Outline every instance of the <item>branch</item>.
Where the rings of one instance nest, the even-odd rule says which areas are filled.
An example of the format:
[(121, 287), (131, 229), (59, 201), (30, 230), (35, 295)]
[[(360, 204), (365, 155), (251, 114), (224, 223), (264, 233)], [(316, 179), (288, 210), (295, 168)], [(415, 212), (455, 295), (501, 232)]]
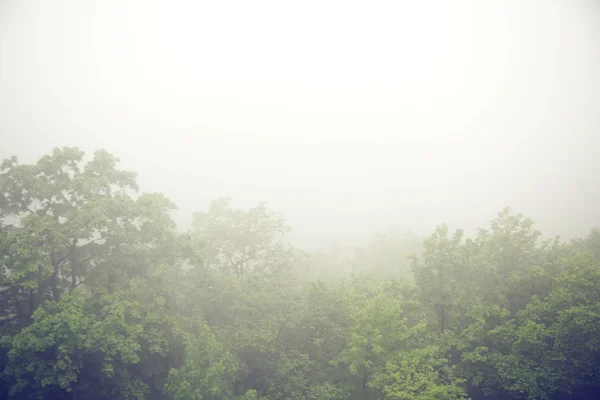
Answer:
[(81, 285), (86, 283), (87, 279), (82, 279), (84, 280), (80, 280), (79, 283), (77, 283), (73, 289), (74, 289), (80, 286)]
[(29, 208), (26, 204), (22, 203), (21, 206), (24, 211), (27, 211), (32, 214), (35, 214), (35, 212)]
[(232, 267), (238, 276), (240, 275), (239, 265), (233, 261), (233, 260), (229, 253), (224, 249), (222, 245), (219, 245), (220, 248), (226, 256), (230, 263)]
[(66, 197), (62, 190), (61, 189), (60, 194), (62, 198), (65, 202), (65, 204), (68, 204), (69, 206), (73, 206), (73, 201), (70, 200), (66, 198)]
[(16, 286), (12, 286), (10, 287), (11, 291), (11, 295), (12, 294), (18, 309), (18, 310), (21, 315), (23, 312), (22, 307), (21, 309), (21, 304), (18, 297), (19, 293), (18, 292), (18, 288), (14, 287)]
[(37, 211), (37, 214), (41, 216), (45, 216), (50, 207), (53, 203), (52, 200), (49, 200), (49, 201), (45, 208)]
[(78, 238), (74, 237), (70, 248), (67, 254), (59, 259), (56, 264), (56, 268), (57, 267), (70, 256), (74, 251), (77, 246), (77, 239)]
[(163, 260), (168, 257), (178, 258), (177, 257), (179, 256), (176, 254), (162, 254), (158, 256), (145, 263), (139, 265), (137, 266), (141, 266), (143, 268), (147, 267), (157, 262), (159, 262)]
[(91, 256), (79, 261), (79, 264), (82, 265), (90, 261), (95, 258), (100, 257), (97, 255), (93, 255)]
[(106, 240), (107, 238), (101, 236), (101, 237), (94, 239), (85, 244), (81, 246), (79, 246), (79, 249), (82, 249), (100, 240)]

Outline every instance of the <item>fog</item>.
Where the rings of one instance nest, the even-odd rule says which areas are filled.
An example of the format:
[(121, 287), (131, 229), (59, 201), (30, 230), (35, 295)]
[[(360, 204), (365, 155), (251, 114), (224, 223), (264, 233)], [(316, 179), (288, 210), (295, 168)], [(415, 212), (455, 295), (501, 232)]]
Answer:
[(286, 214), (294, 244), (306, 249), (326, 246), (333, 240), (350, 245), (361, 244), (374, 234), (394, 228), (427, 235), (440, 222), (469, 230), (486, 224), (507, 205), (533, 218), (544, 232), (569, 237), (583, 234), (600, 223), (599, 157), (600, 145), (600, 8), (592, 1), (394, 1), (384, 2), (316, 1), (52, 1), (0, 0), (0, 158), (18, 155), (22, 162), (33, 162), (56, 146), (77, 146), (90, 153), (102, 147), (121, 158), (123, 168), (137, 171), (142, 191), (162, 191), (180, 207), (175, 220), (185, 230), (194, 211), (205, 210), (213, 199), (229, 195), (236, 206), (247, 208), (263, 201)]

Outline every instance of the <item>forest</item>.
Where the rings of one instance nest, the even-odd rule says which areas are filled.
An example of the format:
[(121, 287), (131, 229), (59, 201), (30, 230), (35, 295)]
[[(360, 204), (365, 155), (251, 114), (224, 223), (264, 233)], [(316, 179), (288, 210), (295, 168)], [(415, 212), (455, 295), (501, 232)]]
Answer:
[(15, 399), (351, 400), (566, 399), (600, 398), (600, 230), (592, 228), (588, 236), (568, 241), (542, 235), (530, 219), (507, 207), (490, 218), (490, 223), (471, 237), (442, 223), (425, 239), (397, 231), (384, 232), (350, 254), (334, 247), (311, 253), (292, 247), (285, 236), (291, 230), (282, 214), (261, 203), (248, 210), (234, 208), (229, 198), (216, 199), (207, 210), (197, 211), (188, 230), (177, 229), (170, 215), (177, 208), (164, 194), (139, 191), (135, 173), (119, 169), (119, 159), (103, 149), (87, 157), (78, 147), (56, 148), (33, 164), (21, 164), (16, 156), (2, 161), (0, 173), (0, 398)]

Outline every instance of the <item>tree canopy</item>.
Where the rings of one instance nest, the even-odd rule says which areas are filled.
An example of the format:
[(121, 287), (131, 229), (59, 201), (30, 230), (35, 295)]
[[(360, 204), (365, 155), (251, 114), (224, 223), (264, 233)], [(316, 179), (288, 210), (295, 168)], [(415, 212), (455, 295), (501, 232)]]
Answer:
[(176, 206), (160, 193), (139, 193), (135, 173), (118, 169), (118, 158), (101, 149), (87, 159), (81, 149), (57, 148), (33, 164), (20, 164), (15, 156), (1, 163), (0, 173), (0, 399), (214, 399), (319, 400), (574, 399), (600, 398), (600, 231), (595, 229), (586, 237), (570, 241), (544, 240), (530, 219), (507, 208), (497, 213), (487, 228), (470, 237), (441, 223), (426, 239), (394, 231), (376, 236), (371, 243), (351, 253), (337, 246), (310, 255), (290, 245), (285, 236), (290, 231), (283, 215), (263, 203), (247, 210), (235, 209), (227, 197), (214, 201), (208, 210), (196, 212), (188, 232), (178, 231), (169, 214)]

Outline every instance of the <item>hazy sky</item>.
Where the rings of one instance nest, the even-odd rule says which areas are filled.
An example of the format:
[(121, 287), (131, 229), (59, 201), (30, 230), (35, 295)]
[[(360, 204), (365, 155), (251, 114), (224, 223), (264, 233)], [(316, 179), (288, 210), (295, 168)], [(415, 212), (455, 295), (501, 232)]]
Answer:
[(122, 167), (137, 171), (142, 190), (163, 192), (181, 207), (175, 219), (185, 227), (193, 210), (206, 210), (212, 198), (231, 196), (236, 206), (249, 207), (263, 200), (284, 213), (294, 229), (294, 242), (306, 248), (325, 245), (333, 239), (353, 245), (394, 226), (427, 234), (440, 222), (467, 228), (485, 224), (506, 204), (533, 217), (548, 234), (580, 235), (600, 222), (600, 7), (590, 0), (445, 1), (182, 1), (0, 0), (0, 158), (15, 154), (30, 163), (56, 146), (78, 146), (90, 153), (102, 147), (122, 158)]

